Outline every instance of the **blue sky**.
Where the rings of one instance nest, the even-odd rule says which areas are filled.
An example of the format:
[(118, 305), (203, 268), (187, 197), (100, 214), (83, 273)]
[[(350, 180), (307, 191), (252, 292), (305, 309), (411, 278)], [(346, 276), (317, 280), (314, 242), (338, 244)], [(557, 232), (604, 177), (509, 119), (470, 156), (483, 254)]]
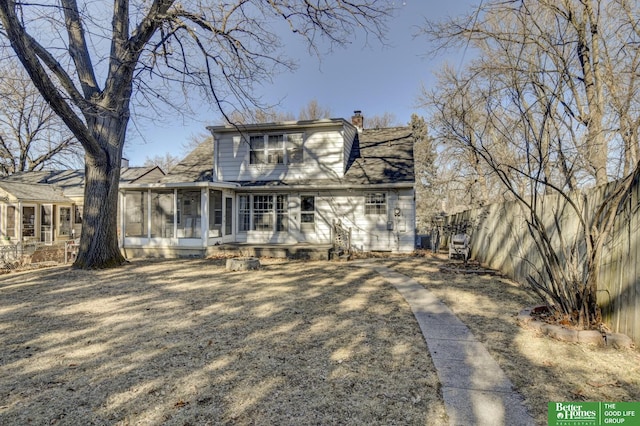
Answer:
[[(412, 113), (425, 114), (416, 105), (416, 98), (422, 86), (429, 87), (435, 83), (434, 73), (446, 62), (458, 68), (463, 58), (463, 52), (454, 52), (434, 58), (425, 56), (430, 47), (424, 38), (414, 38), (416, 27), (421, 25), (425, 18), (438, 19), (469, 12), (478, 2), (474, 0), (404, 0), (394, 18), (388, 22), (387, 47), (373, 41), (367, 46), (363, 35), (359, 35), (344, 49), (338, 48), (320, 60), (309, 55), (304, 46), (296, 40), (287, 42), (287, 55), (297, 60), (299, 66), (296, 71), (277, 76), (271, 84), (264, 84), (259, 94), (265, 102), (273, 104), (280, 102), (280, 110), (296, 115), (311, 99), (316, 99), (321, 106), (329, 108), (334, 118), (350, 118), (354, 110), (361, 110), (366, 120), (367, 116), (392, 113), (400, 123), (407, 123)], [(124, 154), (132, 166), (142, 165), (146, 158), (167, 153), (180, 157), (186, 154), (182, 144), (196, 135), (206, 133), (205, 126), (220, 124), (219, 115), (204, 110), (200, 115), (192, 117), (181, 117), (170, 114), (154, 123), (130, 123), (130, 131)]]

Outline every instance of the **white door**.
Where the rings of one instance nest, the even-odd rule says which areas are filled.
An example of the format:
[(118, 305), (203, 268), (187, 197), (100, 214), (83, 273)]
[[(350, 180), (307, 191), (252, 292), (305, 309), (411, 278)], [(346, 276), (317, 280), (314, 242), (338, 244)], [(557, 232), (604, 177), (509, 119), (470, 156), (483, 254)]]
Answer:
[(316, 209), (316, 197), (312, 195), (300, 195), (300, 241), (305, 242), (312, 242), (316, 241), (316, 222), (317, 218)]

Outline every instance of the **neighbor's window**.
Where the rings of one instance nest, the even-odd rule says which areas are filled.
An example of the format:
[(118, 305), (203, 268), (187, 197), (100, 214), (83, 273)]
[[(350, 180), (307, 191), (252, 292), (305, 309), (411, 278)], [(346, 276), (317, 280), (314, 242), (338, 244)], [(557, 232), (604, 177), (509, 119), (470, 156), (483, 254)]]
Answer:
[(59, 234), (62, 236), (69, 236), (71, 233), (71, 207), (60, 207), (59, 212)]
[(387, 213), (386, 198), (386, 193), (369, 193), (365, 195), (365, 210), (364, 208), (365, 215), (382, 215)]
[(299, 164), (303, 162), (303, 134), (299, 133), (281, 134), (255, 135), (249, 137), (250, 153), (250, 164)]
[(12, 238), (16, 236), (16, 207), (11, 205), (6, 207), (6, 236)]
[(80, 206), (76, 205), (74, 205), (74, 223), (77, 224), (81, 224), (82, 222), (82, 211)]
[(23, 206), (22, 211), (22, 237), (35, 237), (35, 214), (36, 210), (35, 207), (27, 206)]
[(147, 237), (147, 219), (148, 195), (146, 191), (125, 191), (125, 237)]

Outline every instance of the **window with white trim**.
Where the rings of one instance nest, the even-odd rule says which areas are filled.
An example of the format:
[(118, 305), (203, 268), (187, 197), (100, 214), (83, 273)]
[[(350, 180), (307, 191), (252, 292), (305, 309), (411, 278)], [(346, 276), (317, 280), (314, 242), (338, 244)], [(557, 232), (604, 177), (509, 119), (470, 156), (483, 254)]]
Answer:
[(174, 190), (153, 190), (150, 195), (151, 197), (151, 237), (170, 238), (174, 237)]
[(289, 228), (289, 214), (288, 195), (265, 194), (255, 195), (240, 195), (238, 199), (239, 203), (238, 208), (238, 232), (244, 232), (251, 230), (255, 231), (286, 232)]
[(223, 212), (223, 202), (222, 191), (210, 189), (209, 194), (209, 237), (218, 237), (222, 236)]
[(387, 208), (386, 193), (366, 193), (365, 198), (364, 211), (365, 215), (387, 215)]
[(16, 206), (10, 205), (5, 209), (6, 215), (6, 236), (13, 238), (16, 236)]
[(147, 237), (147, 221), (148, 195), (147, 191), (125, 191), (125, 237)]
[(284, 165), (299, 164), (303, 163), (303, 133), (285, 133), (283, 134), (273, 134), (253, 135), (249, 136), (250, 156), (249, 158), (250, 164), (280, 164)]
[(252, 204), (253, 210), (253, 230), (260, 231), (273, 231), (273, 195), (254, 195)]
[(250, 195), (240, 195), (238, 199), (238, 232), (245, 232), (250, 230), (251, 218), (251, 214)]
[(315, 231), (315, 196), (311, 195), (301, 195), (301, 222), (300, 226), (302, 231)]
[(280, 232), (287, 231), (289, 227), (288, 220), (289, 220), (288, 207), (288, 195), (276, 195), (276, 231)]

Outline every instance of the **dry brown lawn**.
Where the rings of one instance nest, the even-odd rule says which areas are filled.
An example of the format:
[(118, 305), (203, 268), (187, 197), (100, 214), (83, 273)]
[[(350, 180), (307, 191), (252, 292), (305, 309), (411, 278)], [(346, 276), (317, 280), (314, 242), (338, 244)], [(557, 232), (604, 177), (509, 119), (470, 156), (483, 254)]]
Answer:
[[(193, 425), (219, 424), (248, 425), (352, 424), (447, 425), (440, 386), (424, 340), (406, 302), (383, 278), (370, 270), (345, 263), (264, 260), (261, 271), (225, 272), (224, 260), (135, 261), (117, 270), (81, 271), (60, 267), (0, 276), (0, 424)], [(374, 260), (413, 277), (444, 300), (485, 344), (523, 395), (540, 424), (545, 424), (547, 401), (640, 401), (640, 358), (637, 351), (623, 351), (557, 342), (518, 327), (513, 317), (521, 308), (534, 303), (521, 288), (504, 279), (440, 273), (437, 268), (439, 260), (428, 258), (391, 258)]]

